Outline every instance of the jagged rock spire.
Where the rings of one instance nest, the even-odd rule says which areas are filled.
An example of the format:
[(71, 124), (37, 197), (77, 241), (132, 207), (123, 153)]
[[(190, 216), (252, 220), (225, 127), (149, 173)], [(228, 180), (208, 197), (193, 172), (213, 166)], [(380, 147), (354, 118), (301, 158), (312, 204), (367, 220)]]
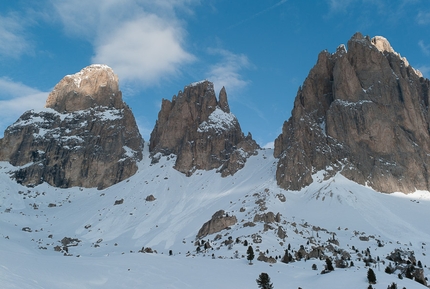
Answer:
[(371, 39), (357, 32), (348, 42), (348, 49), (341, 45), (333, 55), (324, 50), (319, 54), (317, 63), (311, 70), (303, 85), (297, 93), (291, 118), (284, 123), (282, 134), (276, 139), (274, 153), (279, 159), (276, 176), (278, 184), (285, 189), (299, 190), (312, 182), (312, 174), (325, 169), (327, 178), (339, 172), (348, 178), (361, 184), (366, 184), (381, 192), (412, 192), (417, 189), (430, 190), (429, 170), (430, 156), (429, 114), (430, 82), (426, 79), (392, 48), (386, 39), (378, 36)]
[(230, 111), (225, 88), (220, 91), (219, 101), (217, 101), (212, 83), (206, 80), (185, 87), (183, 92), (181, 91), (169, 101), (164, 99), (157, 121), (150, 138), (150, 152), (154, 155), (158, 153), (165, 155), (173, 154), (177, 156), (175, 167), (178, 171), (190, 175), (197, 169), (209, 170), (214, 169), (219, 169), (223, 176), (232, 175), (243, 166), (248, 156), (255, 153), (258, 146), (250, 137), (245, 137), (242, 132), (238, 120)]

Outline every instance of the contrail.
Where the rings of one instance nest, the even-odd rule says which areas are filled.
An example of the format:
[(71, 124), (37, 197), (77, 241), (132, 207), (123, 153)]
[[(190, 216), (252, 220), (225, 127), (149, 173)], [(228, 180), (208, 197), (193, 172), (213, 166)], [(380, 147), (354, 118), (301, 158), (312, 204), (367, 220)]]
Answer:
[(248, 18), (245, 19), (235, 24), (234, 24), (227, 28), (228, 29), (230, 29), (238, 26), (244, 23), (261, 15), (287, 2), (287, 0), (282, 0), (277, 3), (257, 13), (256, 13)]

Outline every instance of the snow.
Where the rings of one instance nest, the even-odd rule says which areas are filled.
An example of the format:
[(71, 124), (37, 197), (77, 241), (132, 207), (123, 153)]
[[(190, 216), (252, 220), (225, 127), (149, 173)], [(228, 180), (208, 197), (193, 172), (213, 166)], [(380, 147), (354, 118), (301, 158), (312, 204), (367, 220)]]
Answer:
[(95, 109), (91, 108), (86, 110), (82, 110), (68, 113), (59, 113), (52, 109), (43, 109), (35, 111), (35, 110), (29, 111), (32, 113), (32, 117), (28, 119), (19, 119), (7, 129), (11, 130), (18, 129), (25, 126), (33, 126), (37, 129), (33, 134), (34, 138), (60, 138), (61, 135), (61, 140), (65, 142), (70, 140), (74, 140), (78, 142), (83, 142), (83, 138), (74, 135), (70, 136), (67, 135), (75, 133), (69, 129), (65, 129), (62, 132), (62, 126), (55, 128), (46, 128), (51, 126), (52, 119), (56, 119), (61, 121), (74, 122), (81, 121), (77, 124), (82, 128), (88, 126), (88, 123), (85, 117), (89, 116), (103, 122), (112, 122), (122, 118), (124, 113), (123, 109), (118, 109), (99, 106)]
[(208, 82), (209, 84), (213, 84), (206, 79), (203, 79), (205, 80), (201, 80), (196, 82), (191, 83), (187, 86), (185, 87), (192, 87), (197, 86), (203, 83)]
[[(334, 102), (337, 104), (344, 106), (349, 107), (360, 105), (362, 105), (366, 103), (374, 103), (370, 100), (362, 100), (355, 102), (353, 102), (345, 100), (340, 99), (336, 99)], [(364, 89), (362, 90), (365, 92), (367, 92)]]
[(124, 161), (129, 158), (136, 158), (136, 157), (138, 153), (134, 150), (127, 146), (123, 146), (124, 153), (123, 156), (125, 156), (121, 159), (117, 161), (120, 162)]
[(344, 44), (342, 44), (338, 46), (336, 50), (336, 54), (340, 57), (343, 57), (347, 52), (347, 50)]
[(326, 131), (326, 124), (324, 119), (319, 125), (320, 128), (322, 132), (325, 136), (327, 136)]
[(121, 119), (123, 116), (123, 109), (109, 109), (105, 108), (107, 109), (103, 111), (95, 111), (97, 112), (93, 115), (98, 118), (99, 118), (100, 121), (110, 121), (118, 119)]
[[(338, 174), (329, 179), (324, 179), (325, 171), (316, 172), (313, 184), (299, 191), (284, 191), (277, 186), (275, 176), (277, 162), (271, 149), (260, 150), (258, 155), (250, 157), (243, 168), (233, 176), (223, 178), (215, 171), (197, 171), (189, 178), (174, 169), (175, 157), (160, 156), (159, 162), (152, 165), (146, 143), (143, 160), (138, 164), (138, 172), (129, 179), (103, 190), (80, 188), (61, 189), (42, 184), (34, 188), (23, 187), (10, 179), (9, 172), (15, 168), (6, 162), (0, 162), (0, 288), (174, 288), (178, 289), (201, 288), (257, 288), (255, 280), (262, 271), (268, 273), (275, 288), (367, 288), (366, 274), (368, 269), (351, 248), (355, 246), (360, 252), (369, 248), (374, 257), (379, 256), (386, 264), (372, 265), (377, 277), (375, 288), (385, 288), (394, 281), (401, 288), (426, 288), (416, 282), (384, 273), (388, 261), (384, 257), (397, 248), (414, 251), (416, 258), (426, 265), (425, 276), (430, 277), (428, 249), (430, 237), (430, 192), (420, 191), (407, 195), (399, 193), (381, 194), (368, 187), (359, 185)], [(246, 257), (247, 246), (235, 243), (230, 251), (222, 242), (230, 236), (248, 241), (256, 252), (269, 250), (269, 256), (283, 255), (288, 243), (296, 251), (302, 244), (307, 250), (314, 244), (306, 245), (308, 239), (323, 244), (334, 235), (339, 242), (339, 248), (348, 251), (355, 266), (344, 269), (337, 268), (329, 274), (321, 274), (325, 261), (314, 259), (286, 264), (279, 262), (270, 264), (255, 260), (249, 266)], [(198, 230), (219, 209), (237, 217), (238, 223), (221, 232), (221, 240), (215, 240), (216, 234), (206, 236), (213, 248), (198, 254), (194, 244)], [(281, 213), (282, 222), (269, 224), (275, 229), (264, 230), (264, 223), (255, 222), (255, 227), (243, 227), (244, 222), (252, 221), (255, 214), (270, 212)], [(69, 257), (53, 250), (64, 236), (81, 240), (77, 246), (69, 247)], [(283, 226), (288, 236), (284, 241), (276, 234), (278, 226)], [(158, 253), (138, 253), (143, 248), (150, 247)], [(253, 234), (259, 235), (262, 243), (253, 242)], [(146, 196), (153, 194), (155, 201), (146, 201)], [(360, 241), (359, 236), (368, 236), (370, 241)], [(378, 248), (376, 238), (385, 244)], [(114, 206), (115, 201), (121, 199), (124, 203)], [(317, 264), (318, 270), (311, 270), (312, 264)], [(25, 227), (31, 228), (31, 232), (21, 231)], [(124, 147), (125, 154), (132, 153), (128, 148)], [(286, 201), (281, 201), (280, 195), (284, 195)], [(240, 257), (235, 259), (235, 250)]]
[(218, 135), (235, 127), (237, 120), (235, 116), (231, 113), (225, 112), (218, 107), (209, 115), (209, 116), (207, 121), (203, 121), (199, 126), (197, 131), (202, 132), (215, 131)]

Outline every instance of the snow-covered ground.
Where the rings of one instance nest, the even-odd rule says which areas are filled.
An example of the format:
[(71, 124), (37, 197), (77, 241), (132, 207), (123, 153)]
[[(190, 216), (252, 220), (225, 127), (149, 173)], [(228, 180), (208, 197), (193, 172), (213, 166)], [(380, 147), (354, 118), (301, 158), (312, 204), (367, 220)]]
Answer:
[[(173, 169), (174, 157), (162, 157), (158, 163), (152, 165), (146, 145), (143, 161), (139, 165), (139, 172), (129, 179), (104, 190), (76, 188), (60, 189), (44, 184), (31, 188), (20, 186), (10, 179), (8, 172), (13, 168), (6, 162), (0, 162), (0, 288), (244, 288), (257, 288), (256, 279), (261, 272), (268, 273), (275, 288), (367, 288), (367, 268), (362, 257), (368, 251), (375, 260), (378, 256), (381, 261), (370, 265), (376, 273), (377, 283), (372, 287), (384, 289), (394, 281), (401, 288), (425, 288), (420, 284), (407, 278), (399, 279), (396, 272), (392, 275), (383, 272), (390, 261), (385, 257), (396, 249), (412, 252), (423, 265), (425, 276), (430, 277), (428, 249), (430, 240), (430, 192), (422, 192), (406, 195), (400, 193), (382, 194), (352, 182), (339, 175), (324, 181), (321, 173), (314, 176), (315, 182), (299, 192), (286, 191), (277, 187), (275, 178), (276, 162), (271, 149), (263, 150), (248, 160), (244, 168), (231, 177), (223, 178), (215, 171), (197, 171), (192, 177), (187, 177)], [(308, 252), (314, 247), (328, 245), (333, 238), (339, 245), (332, 243), (337, 252), (344, 251), (349, 253), (354, 266), (323, 274), (325, 261), (317, 259), (302, 260), (286, 264), (279, 262), (289, 244), (293, 254), (302, 246)], [(237, 218), (238, 222), (229, 229), (204, 237), (211, 245), (210, 249), (197, 252), (196, 236), (200, 228), (220, 209)], [(255, 260), (252, 265), (248, 265), (245, 241), (253, 247), (257, 258), (261, 252), (278, 260), (273, 264)], [(254, 222), (254, 215), (268, 212), (280, 213), (280, 221), (272, 223)], [(72, 239), (67, 253), (62, 250), (61, 240), (66, 237)], [(336, 252), (324, 251), (325, 255), (336, 259)], [(287, 236), (283, 240), (278, 234), (281, 226)], [(155, 253), (141, 253), (142, 248), (151, 248)], [(224, 245), (229, 238), (234, 241), (232, 246)], [(318, 270), (311, 270), (314, 263)], [(248, 223), (256, 226), (243, 226)]]

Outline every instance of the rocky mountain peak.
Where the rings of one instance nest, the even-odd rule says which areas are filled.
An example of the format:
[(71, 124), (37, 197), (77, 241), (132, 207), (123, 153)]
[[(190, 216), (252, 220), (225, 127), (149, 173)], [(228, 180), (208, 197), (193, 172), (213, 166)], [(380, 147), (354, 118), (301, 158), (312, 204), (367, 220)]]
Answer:
[(0, 139), (0, 160), (10, 162), (13, 166), (18, 166), (13, 176), (18, 182), (24, 185), (33, 186), (45, 182), (57, 187), (70, 187), (75, 186), (104, 188), (110, 186), (131, 176), (137, 171), (137, 161), (142, 159), (143, 141), (132, 113), (128, 106), (122, 100), (122, 96), (118, 86), (118, 78), (107, 65), (92, 65), (73, 75), (66, 76), (58, 83), (50, 94), (46, 102), (46, 109), (39, 111), (27, 111), (13, 124), (6, 129), (3, 139)]
[(109, 66), (97, 64), (93, 64), (72, 75), (67, 75), (57, 84), (49, 95), (45, 105), (45, 107), (53, 109), (61, 113), (82, 110), (97, 106), (121, 108), (122, 104), (122, 96), (119, 90), (119, 84), (118, 77)]
[(249, 156), (255, 153), (258, 145), (252, 140), (252, 136), (244, 137), (236, 117), (230, 112), (225, 87), (221, 90), (218, 101), (215, 95), (213, 84), (209, 81), (205, 80), (186, 86), (183, 92), (179, 91), (178, 96), (173, 96), (172, 101), (163, 99), (161, 109), (150, 139), (150, 150), (153, 155), (160, 153), (164, 155), (173, 154), (177, 156), (175, 167), (178, 171), (190, 175), (197, 169), (209, 170), (218, 168), (224, 176), (233, 174), (242, 167)]
[(219, 94), (219, 106), (221, 109), (222, 110), (227, 113), (230, 113), (230, 110), (229, 105), (227, 99), (227, 94), (225, 88), (226, 87), (222, 87), (222, 88)]
[(317, 62), (300, 88), (295, 100), (291, 118), (284, 123), (282, 134), (276, 139), (274, 153), (279, 159), (276, 176), (278, 183), (283, 188), (297, 190), (310, 184), (314, 173), (323, 170), (328, 178), (339, 172), (348, 178), (361, 184), (366, 184), (378, 191), (387, 192), (401, 191), (407, 193), (417, 189), (430, 190), (428, 167), (430, 151), (429, 118), (430, 81), (421, 77), (420, 73), (409, 65), (406, 59), (397, 54), (387, 40), (381, 36), (372, 38), (356, 33), (348, 42), (347, 50), (342, 44), (333, 55), (326, 51), (320, 52)]
[(379, 51), (384, 52), (395, 53), (394, 49), (391, 46), (389, 42), (385, 37), (380, 36), (376, 36), (371, 39), (371, 42)]

